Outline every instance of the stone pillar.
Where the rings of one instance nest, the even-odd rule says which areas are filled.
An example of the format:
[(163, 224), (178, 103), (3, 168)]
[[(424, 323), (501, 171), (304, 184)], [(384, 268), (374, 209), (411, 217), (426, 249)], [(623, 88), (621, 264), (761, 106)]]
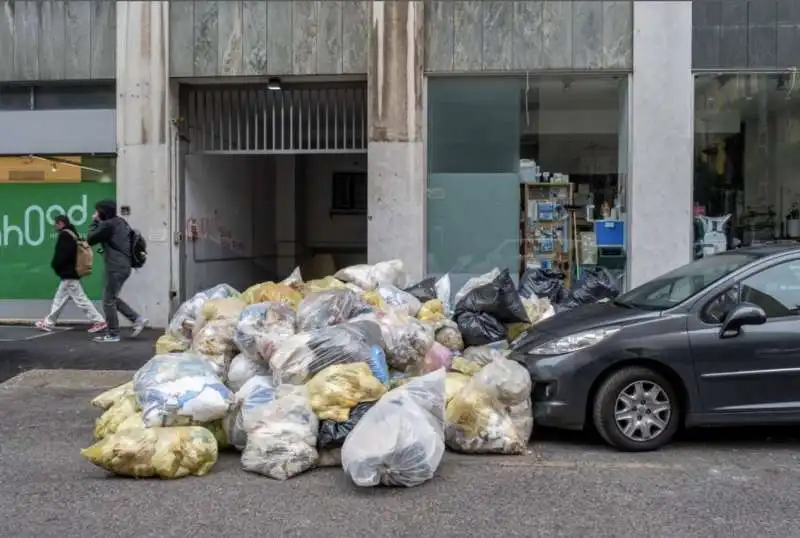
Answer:
[(412, 279), (420, 278), (425, 270), (426, 248), (425, 211), (426, 178), (423, 155), (423, 95), (424, 31), (423, 2), (400, 0), (396, 1), (375, 1), (371, 3), (371, 23), (369, 31), (368, 91), (369, 97), (368, 188), (368, 259), (370, 263), (395, 258), (402, 258)]
[(634, 287), (690, 261), (692, 251), (693, 148), (693, 114), (694, 88), (692, 72), (692, 3), (683, 1), (637, 0), (634, 4), (634, 64), (630, 102), (630, 166), (628, 223), (629, 247), (629, 286)]
[(117, 5), (117, 58), (116, 67), (117, 111), (117, 200), (119, 208), (129, 207), (130, 213), (126, 217), (132, 226), (139, 229), (148, 242), (148, 261), (142, 269), (135, 271), (122, 291), (122, 296), (155, 326), (162, 327), (167, 324), (171, 305), (171, 295), (178, 277), (177, 248), (173, 241), (175, 226), (176, 180), (171, 168), (171, 126), (169, 120), (172, 106), (168, 74), (168, 28), (169, 6), (167, 1), (138, 2), (121, 0)]

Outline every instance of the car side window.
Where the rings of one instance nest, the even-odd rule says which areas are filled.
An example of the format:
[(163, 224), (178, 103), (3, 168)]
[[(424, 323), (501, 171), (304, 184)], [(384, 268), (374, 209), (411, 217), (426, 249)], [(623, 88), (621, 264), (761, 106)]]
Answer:
[(707, 304), (701, 312), (701, 319), (705, 322), (711, 324), (721, 324), (724, 320), (726, 316), (739, 301), (739, 286), (732, 286), (718, 295)]
[(740, 300), (754, 304), (762, 308), (769, 319), (800, 315), (800, 261), (790, 261), (773, 266), (742, 281), (741, 285)]

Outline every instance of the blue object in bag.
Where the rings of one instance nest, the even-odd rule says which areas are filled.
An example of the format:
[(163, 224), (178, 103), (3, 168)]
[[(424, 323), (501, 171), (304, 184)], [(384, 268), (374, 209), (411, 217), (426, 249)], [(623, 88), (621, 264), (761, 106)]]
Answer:
[(370, 356), (368, 364), (373, 375), (382, 383), (388, 383), (389, 379), (389, 370), (384, 351), (380, 346), (373, 345), (370, 350)]

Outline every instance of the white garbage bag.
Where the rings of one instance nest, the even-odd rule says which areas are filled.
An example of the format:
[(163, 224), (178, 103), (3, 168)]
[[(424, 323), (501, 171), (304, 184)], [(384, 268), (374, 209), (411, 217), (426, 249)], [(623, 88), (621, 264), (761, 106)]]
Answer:
[(215, 377), (218, 373), (218, 369), (213, 363), (191, 352), (181, 353), (159, 354), (154, 356), (135, 373), (133, 379), (133, 391), (138, 394), (149, 388), (185, 377), (203, 377), (208, 376)]
[(277, 398), (260, 409), (253, 425), (247, 429), (247, 442), (241, 458), (243, 468), (247, 471), (257, 473), (278, 480), (285, 480), (308, 470), (316, 465), (318, 458), (316, 446), (319, 422), (311, 407), (305, 387), (292, 387), (288, 394), (284, 395), (282, 386), (278, 391)]
[(387, 393), (364, 415), (346, 439), (342, 448), (342, 464), (345, 472), (356, 485), (364, 487), (382, 485), (413, 487), (432, 479), (440, 464), (445, 450), (444, 435), (445, 370), (441, 369), (424, 376), (413, 379), (406, 384)]
[(142, 421), (148, 427), (181, 426), (206, 423), (224, 418), (234, 403), (234, 394), (215, 376), (189, 376), (157, 385), (137, 393), (137, 397), (142, 408)]
[(265, 376), (270, 374), (268, 364), (249, 357), (241, 352), (231, 362), (229, 366), (226, 378), (226, 384), (232, 391), (236, 392), (240, 390), (247, 381), (256, 376)]
[(365, 264), (350, 266), (340, 270), (333, 276), (344, 283), (351, 283), (366, 291), (370, 291), (382, 284), (388, 284), (402, 288), (405, 287), (407, 278), (402, 261), (397, 259), (377, 263), (374, 265), (367, 265)]
[(223, 426), (230, 444), (241, 451), (245, 448), (247, 439), (247, 427), (252, 428), (255, 423), (260, 411), (269, 403), (275, 399), (276, 391), (270, 376), (255, 376), (250, 379), (236, 392), (234, 405), (223, 421)]

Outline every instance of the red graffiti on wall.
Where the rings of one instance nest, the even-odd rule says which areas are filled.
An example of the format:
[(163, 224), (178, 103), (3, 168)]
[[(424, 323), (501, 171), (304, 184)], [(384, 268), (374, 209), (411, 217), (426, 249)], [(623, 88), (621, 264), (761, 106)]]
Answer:
[(195, 218), (189, 217), (186, 222), (186, 237), (188, 241), (195, 242), (202, 240), (207, 241), (217, 242), (222, 246), (230, 250), (239, 252), (244, 250), (244, 243), (233, 235), (232, 230), (219, 222), (216, 211), (214, 211), (212, 216), (208, 217)]

